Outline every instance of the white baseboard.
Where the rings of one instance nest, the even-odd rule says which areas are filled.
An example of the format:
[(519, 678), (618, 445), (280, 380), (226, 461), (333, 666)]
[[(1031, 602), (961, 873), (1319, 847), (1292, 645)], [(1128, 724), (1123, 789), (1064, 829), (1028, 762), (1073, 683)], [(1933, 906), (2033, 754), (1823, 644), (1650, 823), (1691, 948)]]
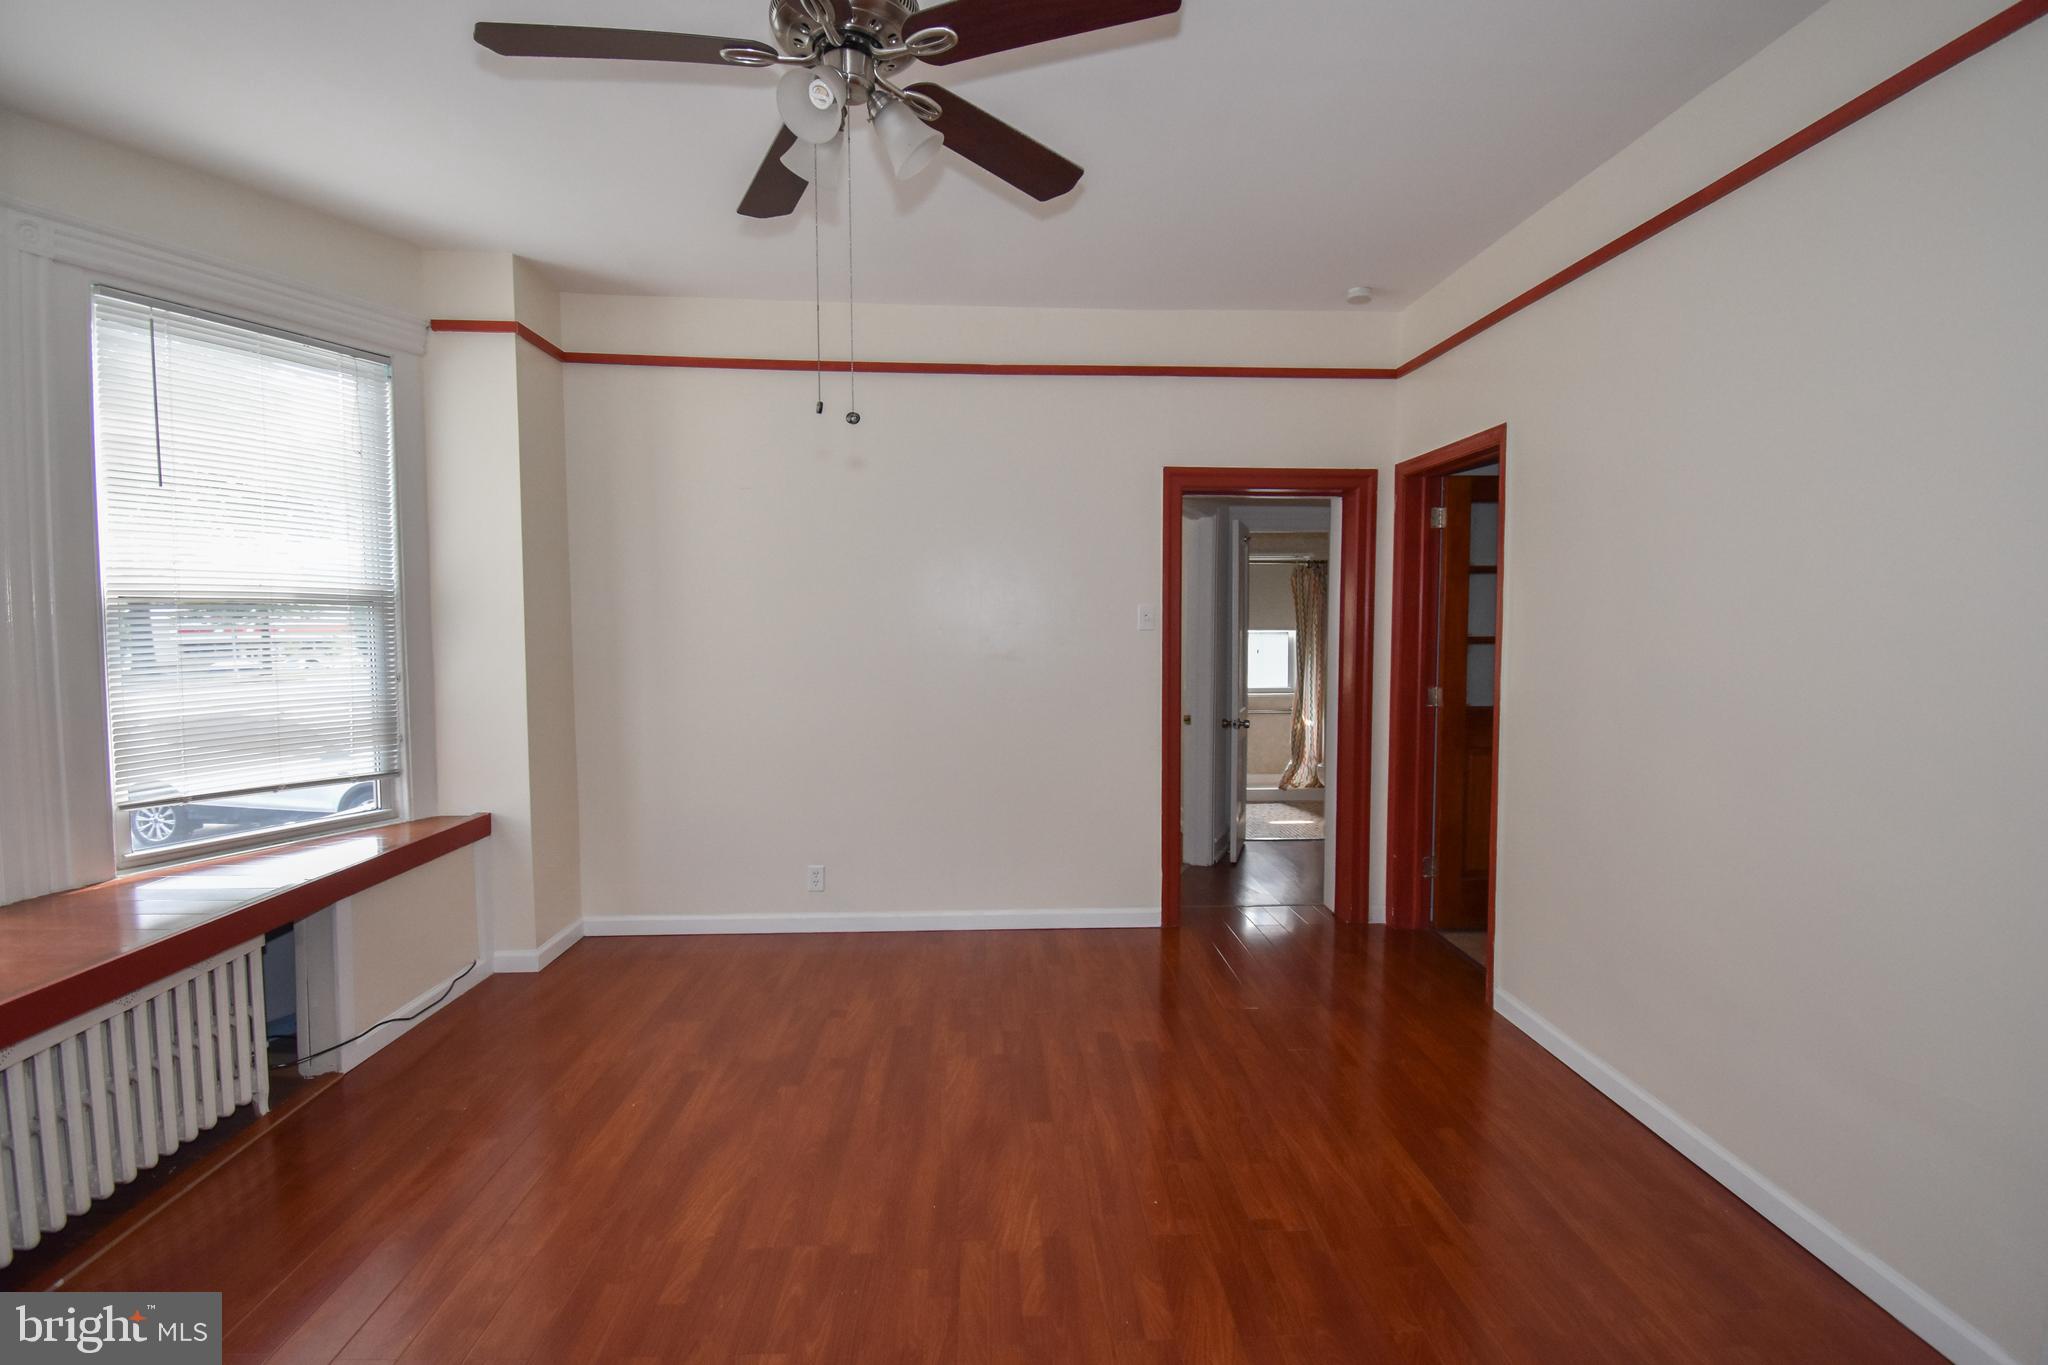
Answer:
[(566, 926), (535, 949), (497, 950), (492, 956), (494, 971), (518, 974), (528, 974), (542, 971), (570, 947), (584, 937), (586, 931), (584, 921), (578, 920)]
[[(447, 980), (440, 981), (392, 1013), (395, 1020), (423, 1011), (418, 1018), (382, 1025), (337, 1050), (340, 1071), (345, 1074), (432, 1017), (448, 1004), (460, 998), (493, 973), (487, 964), (480, 962), (467, 975), (460, 978), (451, 991)], [(448, 991), (447, 999), (434, 1004), (444, 990)]]
[(585, 917), (583, 934), (593, 937), (628, 936), (910, 932), (1128, 928), (1159, 928), (1163, 920), (1157, 907), (1146, 909), (1100, 909), (903, 912), (829, 912)]
[(2017, 1359), (1923, 1289), (1891, 1267), (1600, 1058), (1586, 1050), (1513, 995), (1497, 988), (1494, 1001), (1498, 1012), (1683, 1155), (1804, 1247), (1936, 1350), (1962, 1365), (2020, 1365)]

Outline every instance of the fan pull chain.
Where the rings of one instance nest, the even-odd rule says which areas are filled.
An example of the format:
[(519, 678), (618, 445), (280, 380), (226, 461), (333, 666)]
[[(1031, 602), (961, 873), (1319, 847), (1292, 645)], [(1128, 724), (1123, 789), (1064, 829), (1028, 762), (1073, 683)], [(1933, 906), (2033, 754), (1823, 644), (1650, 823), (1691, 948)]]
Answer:
[(156, 480), (158, 488), (164, 487), (164, 473), (158, 371), (157, 323), (155, 310), (151, 309), (149, 324), (151, 404), (152, 408), (152, 427), (155, 444)]
[(814, 230), (814, 322), (817, 394), (816, 413), (821, 416), (825, 412), (822, 349), (822, 232), (821, 191), (817, 188), (820, 174), (820, 161), (818, 148), (815, 142), (812, 146), (813, 155), (812, 194)]
[(858, 425), (862, 419), (857, 406), (854, 313), (855, 282), (854, 271), (854, 204), (853, 181), (853, 120), (849, 112), (846, 123), (844, 157), (846, 169), (846, 217), (848, 256), (848, 330), (849, 348), (848, 367), (849, 389), (849, 409), (845, 420), (851, 425)]

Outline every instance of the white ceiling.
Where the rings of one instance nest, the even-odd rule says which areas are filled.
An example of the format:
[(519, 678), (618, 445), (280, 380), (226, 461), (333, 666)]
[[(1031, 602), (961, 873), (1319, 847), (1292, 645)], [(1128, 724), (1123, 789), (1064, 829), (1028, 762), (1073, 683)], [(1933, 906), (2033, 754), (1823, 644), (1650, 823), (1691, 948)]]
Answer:
[[(1087, 167), (1075, 194), (1042, 207), (953, 156), (908, 185), (886, 181), (877, 148), (856, 149), (861, 298), (894, 302), (1157, 308), (1336, 308), (1350, 284), (1372, 283), (1394, 307), (1414, 297), (1813, 10), (1820, 0), (1188, 0), (1182, 15), (943, 69), (916, 67)], [(0, 102), (206, 168), (431, 246), (508, 249), (544, 264), (564, 286), (596, 291), (774, 298), (807, 298), (812, 285), (810, 213), (763, 225), (733, 212), (776, 127), (772, 74), (698, 67), (502, 59), (472, 45), (475, 19), (603, 24), (766, 38), (768, 0), (0, 0)], [(843, 252), (834, 205), (827, 251)]]

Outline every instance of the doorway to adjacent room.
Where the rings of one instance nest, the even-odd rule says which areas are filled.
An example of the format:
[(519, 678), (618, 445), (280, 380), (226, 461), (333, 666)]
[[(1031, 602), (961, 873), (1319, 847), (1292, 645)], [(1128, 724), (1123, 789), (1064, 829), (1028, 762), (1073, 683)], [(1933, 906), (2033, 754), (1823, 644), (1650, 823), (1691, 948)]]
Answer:
[(1495, 926), (1495, 868), (1506, 438), (1502, 427), (1398, 465), (1396, 472), (1395, 553), (1388, 864), (1389, 924), (1433, 931), (1485, 971), (1490, 990)]
[(1162, 894), (1165, 924), (1177, 924), (1182, 907), (1285, 907), (1330, 911), (1346, 921), (1364, 922), (1364, 857), (1368, 755), (1370, 603), (1375, 474), (1365, 470), (1179, 470), (1166, 472), (1165, 543)]

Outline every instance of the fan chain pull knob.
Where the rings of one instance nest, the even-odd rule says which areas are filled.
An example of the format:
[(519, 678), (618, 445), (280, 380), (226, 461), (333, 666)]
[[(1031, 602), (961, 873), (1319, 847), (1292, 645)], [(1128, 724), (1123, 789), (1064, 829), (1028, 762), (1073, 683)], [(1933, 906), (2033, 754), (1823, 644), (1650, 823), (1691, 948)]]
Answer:
[(850, 425), (857, 425), (862, 421), (861, 414), (857, 411), (849, 411), (846, 415), (846, 422)]

